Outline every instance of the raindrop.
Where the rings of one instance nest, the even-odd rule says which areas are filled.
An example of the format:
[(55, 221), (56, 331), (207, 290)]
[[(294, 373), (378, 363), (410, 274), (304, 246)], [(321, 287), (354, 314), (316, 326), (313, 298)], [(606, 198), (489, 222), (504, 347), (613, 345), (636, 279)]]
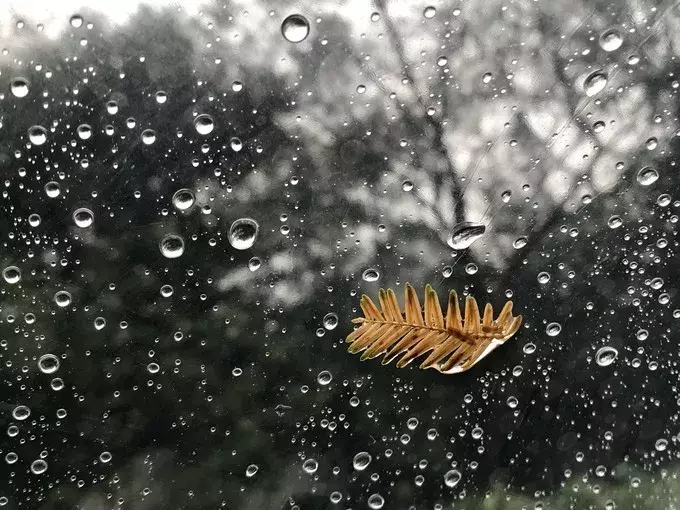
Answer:
[(81, 27), (83, 23), (83, 18), (79, 15), (73, 15), (70, 19), (70, 23), (72, 27), (77, 28)]
[(147, 365), (147, 371), (151, 374), (155, 374), (159, 372), (160, 368), (160, 367), (157, 363), (153, 362), (152, 362)]
[(31, 227), (38, 227), (41, 223), (41, 219), (40, 215), (36, 214), (30, 214), (28, 218), (28, 222)]
[(604, 367), (611, 365), (614, 362), (618, 355), (618, 350), (610, 346), (604, 346), (599, 349), (596, 354), (595, 358), (598, 365)]
[(637, 182), (644, 186), (648, 186), (656, 182), (659, 177), (658, 172), (652, 167), (643, 167), (638, 173), (637, 176)]
[(56, 377), (51, 380), (50, 385), (52, 390), (55, 391), (59, 391), (63, 389), (65, 385), (63, 379)]
[(671, 202), (671, 196), (667, 194), (661, 194), (657, 199), (657, 205), (661, 206), (662, 207), (667, 207)]
[(526, 354), (533, 354), (536, 350), (536, 346), (534, 343), (530, 342), (523, 346), (523, 352)]
[(228, 235), (228, 240), (232, 247), (238, 250), (245, 250), (251, 248), (257, 239), (259, 232), (259, 225), (253, 218), (241, 218), (234, 221), (231, 226)]
[(444, 481), (446, 486), (452, 488), (456, 486), (460, 481), (462, 477), (461, 473), (457, 470), (453, 469), (446, 472), (444, 476)]
[(412, 190), (414, 186), (412, 181), (406, 180), (402, 182), (402, 190), (406, 192), (410, 192)]
[(237, 137), (233, 137), (230, 139), (230, 143), (231, 149), (235, 152), (239, 152), (243, 149), (243, 144), (241, 140)]
[(610, 29), (601, 34), (599, 42), (602, 49), (608, 52), (614, 51), (621, 47), (623, 40), (618, 30), (614, 29)]
[(310, 31), (309, 23), (306, 18), (298, 14), (294, 14), (286, 17), (281, 26), (281, 31), (284, 38), (290, 42), (298, 43), (306, 39)]
[(312, 474), (316, 472), (318, 468), (318, 462), (314, 459), (310, 458), (310, 459), (305, 460), (302, 467), (305, 472), (309, 474)]
[(651, 137), (646, 141), (645, 146), (649, 151), (653, 150), (658, 146), (658, 142), (657, 138)]
[(257, 271), (261, 266), (261, 259), (257, 257), (253, 257), (248, 261), (248, 266), (250, 271), (253, 272)]
[(37, 146), (43, 145), (47, 139), (47, 133), (46, 129), (38, 125), (34, 125), (28, 129), (28, 135), (30, 142)]
[(661, 277), (656, 277), (651, 280), (650, 285), (654, 290), (657, 290), (664, 286), (664, 281)]
[(235, 92), (240, 92), (243, 88), (243, 84), (239, 81), (234, 81), (232, 84), (232, 90)]
[(54, 301), (58, 306), (63, 308), (68, 306), (71, 304), (72, 298), (71, 294), (67, 291), (62, 290), (55, 293), (54, 297)]
[(42, 459), (38, 459), (34, 461), (33, 461), (30, 467), (31, 472), (37, 475), (44, 473), (47, 469), (48, 466), (46, 461)]
[(506, 404), (509, 408), (514, 409), (516, 408), (518, 404), (518, 400), (516, 397), (512, 396), (511, 396), (507, 398), (506, 403)]
[(37, 363), (39, 368), (41, 372), (47, 374), (51, 374), (57, 371), (60, 366), (60, 362), (58, 357), (53, 354), (43, 354), (39, 359)]
[(195, 196), (192, 190), (186, 188), (182, 188), (174, 193), (172, 200), (173, 206), (177, 209), (183, 211), (187, 210), (193, 206), (195, 202)]
[(528, 238), (526, 236), (522, 236), (513, 241), (513, 248), (518, 249), (520, 249), (526, 246), (528, 242)]
[(598, 121), (593, 124), (593, 131), (596, 133), (600, 133), (604, 130), (606, 126), (604, 122), (602, 121)]
[(27, 80), (21, 77), (18, 77), (13, 79), (10, 83), (10, 90), (13, 95), (18, 98), (22, 98), (28, 95), (29, 91), (29, 84)]
[(111, 461), (112, 459), (112, 455), (110, 452), (106, 451), (105, 451), (101, 453), (99, 457), (100, 461), (105, 464)]
[(107, 102), (106, 106), (107, 112), (111, 115), (115, 115), (118, 111), (119, 110), (119, 106), (117, 102), (112, 100)]
[(86, 208), (80, 208), (73, 212), (73, 219), (75, 224), (80, 228), (87, 228), (93, 225), (94, 219), (94, 214), (90, 209)]
[(449, 236), (448, 243), (451, 248), (458, 250), (462, 250), (467, 248), (484, 234), (486, 229), (486, 225), (468, 222), (462, 222), (454, 226)]
[(470, 275), (472, 275), (478, 272), (478, 267), (476, 264), (472, 263), (468, 263), (465, 268), (466, 273)]
[(440, 56), (437, 60), (437, 64), (439, 67), (443, 67), (447, 65), (448, 63), (448, 59), (444, 56)]
[(159, 104), (164, 104), (167, 100), (167, 94), (166, 92), (161, 90), (161, 91), (156, 92), (155, 97), (156, 102)]
[(214, 127), (214, 120), (210, 115), (206, 114), (201, 114), (196, 117), (194, 121), (194, 126), (196, 130), (199, 134), (204, 136), (209, 134), (213, 131)]
[(486, 73), (484, 73), (482, 77), (482, 81), (484, 84), (488, 84), (492, 79), (493, 77), (492, 73), (488, 72)]
[(92, 137), (92, 129), (90, 125), (86, 124), (82, 124), (77, 127), (77, 133), (78, 137), (82, 140), (86, 140)]
[(338, 318), (337, 314), (336, 314), (332, 312), (326, 314), (323, 319), (323, 325), (326, 330), (332, 330), (336, 328), (338, 324)]
[(150, 129), (145, 129), (147, 130), (142, 131), (141, 136), (142, 142), (146, 145), (152, 145), (156, 140), (156, 134), (154, 130)]
[(3, 277), (6, 282), (10, 284), (14, 284), (18, 283), (21, 279), (21, 270), (16, 266), (11, 265), (5, 268), (2, 273)]
[(184, 253), (185, 245), (184, 239), (180, 235), (174, 234), (166, 234), (161, 240), (159, 244), (159, 248), (163, 256), (170, 259), (178, 258)]
[(362, 94), (366, 92), (366, 86), (364, 85), (358, 85), (356, 91), (358, 92), (356, 93)]
[(370, 509), (374, 510), (378, 510), (383, 508), (385, 501), (383, 497), (378, 493), (374, 493), (368, 498), (367, 502)]
[(174, 290), (172, 286), (167, 284), (162, 286), (161, 285), (160, 292), (161, 296), (166, 298), (172, 296)]
[(662, 438), (663, 439), (658, 439), (655, 444), (655, 448), (656, 450), (661, 452), (666, 450), (668, 445), (668, 441), (667, 440)]
[(246, 472), (246, 477), (250, 478), (254, 476), (257, 473), (259, 469), (258, 465), (254, 464), (251, 464), (247, 467)]
[(436, 14), (436, 8), (432, 6), (429, 6), (425, 8), (423, 12), (423, 16), (428, 19), (429, 19), (433, 18)]
[(585, 79), (583, 87), (585, 92), (588, 97), (592, 97), (599, 93), (606, 87), (608, 78), (607, 75), (600, 70), (599, 70), (592, 73)]
[(30, 410), (27, 406), (23, 405), (18, 405), (13, 409), (12, 414), (13, 418), (18, 421), (22, 421), (27, 419), (31, 414)]
[(102, 317), (96, 317), (94, 321), (94, 326), (96, 330), (102, 330), (106, 325), (106, 320)]
[(540, 284), (545, 284), (549, 282), (551, 277), (549, 273), (545, 272), (541, 272), (537, 275), (537, 279)]
[(332, 380), (332, 375), (329, 371), (325, 370), (320, 372), (317, 376), (317, 381), (320, 385), (325, 386), (329, 384)]
[(508, 203), (510, 201), (512, 194), (513, 193), (509, 190), (505, 190), (501, 195), (501, 199), (504, 203)]
[(50, 198), (55, 198), (59, 196), (61, 192), (60, 187), (58, 183), (54, 181), (49, 181), (49, 182), (45, 184), (44, 189), (46, 193), (46, 195)]
[(547, 335), (553, 337), (557, 336), (561, 331), (561, 326), (558, 322), (552, 322), (547, 325), (546, 330)]
[(609, 228), (614, 229), (619, 228), (623, 223), (623, 222), (620, 216), (616, 215), (612, 215), (608, 220), (608, 224)]
[(378, 270), (373, 268), (369, 268), (364, 271), (362, 275), (362, 279), (367, 282), (373, 282), (377, 281), (380, 275)]
[(648, 338), (649, 334), (647, 330), (645, 329), (641, 329), (637, 331), (636, 336), (637, 340), (641, 341), (645, 341)]

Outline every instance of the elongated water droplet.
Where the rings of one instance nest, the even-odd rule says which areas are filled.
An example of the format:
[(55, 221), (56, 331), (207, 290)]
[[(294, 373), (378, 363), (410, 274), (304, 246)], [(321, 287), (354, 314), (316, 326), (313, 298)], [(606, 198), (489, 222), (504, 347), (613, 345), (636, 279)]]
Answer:
[(614, 362), (618, 355), (618, 350), (610, 346), (606, 346), (600, 348), (597, 352), (595, 358), (598, 365), (604, 367), (610, 365)]
[(600, 92), (606, 87), (608, 78), (606, 74), (600, 70), (599, 70), (592, 73), (585, 79), (583, 87), (585, 92), (588, 97), (594, 96)]
[(617, 29), (609, 29), (601, 34), (599, 42), (602, 49), (608, 52), (614, 51), (621, 47), (623, 40), (620, 33)]
[(451, 248), (459, 250), (466, 249), (484, 234), (486, 229), (485, 225), (471, 222), (462, 222), (454, 226), (448, 239), (448, 243)]
[(369, 282), (373, 282), (378, 280), (379, 276), (379, 271), (376, 269), (372, 268), (368, 268), (363, 272), (362, 277), (363, 280)]
[(457, 470), (453, 469), (446, 472), (444, 476), (444, 481), (446, 486), (452, 488), (456, 486), (460, 481), (462, 477), (461, 473)]
[(643, 168), (639, 171), (637, 175), (637, 179), (638, 183), (644, 186), (648, 186), (652, 184), (658, 180), (659, 176), (658, 172), (652, 167), (647, 166)]

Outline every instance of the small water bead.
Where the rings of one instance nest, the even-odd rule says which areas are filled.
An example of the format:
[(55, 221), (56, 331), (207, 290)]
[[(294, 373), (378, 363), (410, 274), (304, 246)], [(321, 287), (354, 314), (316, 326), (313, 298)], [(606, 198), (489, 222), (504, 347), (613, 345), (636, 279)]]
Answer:
[(232, 91), (237, 92), (238, 92), (242, 91), (243, 87), (243, 84), (239, 81), (234, 81), (232, 84)]
[(323, 317), (323, 325), (326, 330), (332, 330), (336, 328), (339, 322), (338, 317), (336, 313), (330, 312)]
[(461, 473), (457, 469), (453, 469), (446, 472), (444, 476), (444, 482), (447, 487), (452, 488), (456, 486), (460, 481), (462, 477)]
[(113, 115), (117, 114), (119, 110), (119, 106), (117, 102), (118, 101), (110, 100), (112, 101), (108, 101), (106, 105), (106, 109), (108, 114)]
[(465, 272), (470, 275), (476, 274), (478, 271), (478, 267), (476, 264), (472, 263), (468, 263), (465, 267)]
[(192, 190), (185, 188), (183, 188), (178, 190), (173, 194), (172, 201), (173, 206), (177, 209), (181, 211), (185, 211), (192, 207), (195, 203), (195, 196)]
[(306, 39), (310, 31), (310, 26), (308, 20), (303, 16), (299, 14), (293, 14), (284, 19), (281, 26), (281, 33), (286, 40), (293, 43), (299, 43)]
[(373, 12), (370, 17), (370, 18), (372, 22), (376, 22), (380, 20), (381, 17), (379, 13), (377, 12)]
[(608, 224), (609, 228), (614, 229), (618, 228), (623, 225), (623, 221), (621, 217), (617, 215), (613, 215), (608, 219)]
[(59, 196), (61, 192), (60, 186), (57, 182), (53, 181), (50, 181), (45, 184), (44, 188), (46, 195), (50, 198), (55, 198)]
[(260, 268), (262, 263), (260, 258), (258, 257), (252, 257), (249, 261), (248, 263), (248, 267), (251, 272), (255, 272), (256, 271)]
[(198, 134), (205, 136), (209, 134), (213, 131), (214, 127), (214, 120), (210, 115), (206, 114), (199, 114), (194, 120), (194, 126)]
[(158, 104), (162, 104), (166, 103), (168, 97), (166, 92), (162, 90), (158, 91), (157, 91), (155, 95), (155, 99)]
[(259, 468), (259, 466), (255, 464), (250, 464), (246, 469), (246, 477), (251, 478), (258, 472)]
[(306, 460), (305, 461), (302, 467), (305, 472), (309, 474), (313, 474), (317, 471), (318, 467), (318, 462), (314, 459), (310, 458)]
[(30, 409), (24, 405), (18, 405), (13, 409), (12, 414), (13, 418), (18, 421), (22, 421), (27, 419), (31, 413)]
[(485, 84), (489, 84), (493, 77), (493, 74), (489, 72), (485, 73), (484, 73), (482, 77), (482, 82)]
[(413, 187), (414, 187), (413, 182), (409, 180), (406, 180), (402, 182), (402, 190), (406, 192), (408, 192), (412, 191)]
[(325, 370), (320, 372), (317, 376), (317, 381), (320, 385), (324, 386), (329, 385), (332, 380), (332, 375), (329, 371)]
[(147, 365), (147, 371), (151, 374), (155, 374), (159, 372), (160, 368), (160, 367), (157, 363), (153, 362), (152, 362)]
[(607, 84), (608, 78), (606, 74), (600, 70), (598, 70), (590, 74), (585, 80), (583, 85), (585, 93), (588, 97), (592, 97), (599, 93), (605, 88)]
[(47, 132), (45, 128), (38, 125), (34, 125), (28, 129), (28, 136), (31, 143), (37, 146), (43, 145), (47, 140)]
[(439, 67), (443, 67), (447, 65), (448, 63), (448, 59), (444, 56), (440, 56), (437, 60), (437, 64)]
[(54, 297), (54, 301), (59, 307), (63, 308), (68, 306), (71, 304), (72, 298), (71, 294), (67, 291), (63, 290), (55, 293)]
[(510, 201), (512, 194), (513, 193), (509, 190), (507, 190), (501, 193), (501, 199), (504, 203), (508, 203)]
[(355, 470), (360, 471), (364, 471), (368, 466), (372, 460), (372, 456), (367, 452), (363, 451), (356, 454), (353, 459), (353, 466)]
[(228, 240), (232, 247), (238, 250), (247, 250), (253, 246), (259, 234), (259, 224), (253, 218), (241, 218), (234, 221), (231, 226), (228, 235)]
[(96, 317), (94, 321), (94, 326), (97, 331), (102, 330), (106, 325), (106, 320), (102, 317)]
[(512, 396), (511, 396), (507, 398), (506, 403), (506, 404), (509, 408), (514, 409), (518, 406), (518, 400), (516, 397)]
[(55, 391), (60, 391), (64, 388), (65, 384), (62, 378), (56, 377), (51, 380), (50, 385), (52, 390)]
[(373, 268), (369, 268), (364, 271), (362, 275), (362, 279), (367, 282), (374, 282), (378, 280), (380, 275), (379, 271)]
[(658, 145), (658, 141), (656, 138), (652, 137), (645, 142), (645, 147), (650, 151), (655, 149)]
[(662, 207), (666, 207), (670, 204), (672, 200), (670, 195), (666, 194), (663, 194), (658, 197), (656, 202), (657, 204), (658, 205)]
[(637, 175), (637, 179), (638, 183), (644, 186), (648, 186), (652, 184), (658, 180), (659, 176), (657, 171), (652, 167), (647, 166), (643, 168), (639, 171)]
[(528, 239), (526, 236), (522, 236), (513, 241), (513, 248), (518, 249), (524, 248), (528, 243)]
[(159, 247), (161, 254), (167, 258), (172, 259), (177, 258), (183, 255), (185, 247), (185, 241), (180, 235), (174, 234), (168, 234), (163, 237), (159, 243)]
[(332, 504), (338, 504), (341, 502), (342, 498), (342, 493), (338, 491), (334, 491), (330, 494), (329, 498)]
[(10, 284), (14, 284), (18, 283), (21, 279), (21, 270), (16, 266), (12, 265), (5, 268), (2, 272), (3, 278), (6, 282)]
[(604, 131), (606, 125), (605, 124), (603, 121), (598, 121), (593, 124), (593, 131), (596, 133), (600, 133)]
[(547, 325), (546, 330), (546, 334), (549, 336), (554, 337), (558, 335), (561, 331), (561, 325), (556, 322), (552, 322)]
[(239, 152), (243, 149), (243, 144), (239, 137), (232, 137), (230, 140), (230, 145), (231, 149), (235, 152)]
[(540, 272), (537, 276), (537, 282), (541, 284), (545, 284), (549, 282), (551, 277), (549, 273), (545, 272)]
[(82, 207), (84, 208), (78, 208), (73, 214), (73, 220), (77, 227), (82, 228), (86, 228), (91, 227), (94, 221), (94, 213), (90, 209)]
[(70, 23), (72, 27), (77, 28), (81, 27), (83, 24), (83, 18), (79, 15), (73, 15), (70, 19)]
[(425, 8), (423, 12), (423, 16), (428, 19), (429, 19), (433, 18), (436, 14), (436, 8), (433, 6), (429, 6)]
[(356, 90), (358, 94), (362, 94), (366, 92), (366, 86), (364, 85), (358, 85), (356, 89)]
[(655, 444), (655, 448), (656, 450), (661, 452), (666, 450), (668, 445), (668, 441), (662, 438), (657, 440)]
[(24, 78), (18, 77), (11, 80), (10, 85), (10, 90), (13, 95), (18, 98), (22, 98), (27, 96), (30, 90), (29, 82)]
[(77, 133), (78, 137), (82, 140), (86, 140), (92, 137), (92, 129), (90, 125), (86, 124), (80, 124), (77, 128)]
[(19, 427), (15, 425), (10, 425), (7, 430), (7, 435), (10, 437), (16, 437), (19, 433)]
[(447, 242), (450, 247), (457, 250), (462, 250), (469, 247), (485, 233), (486, 226), (482, 224), (469, 222), (462, 222), (454, 226), (450, 234)]
[(604, 51), (611, 52), (616, 50), (620, 48), (624, 40), (618, 30), (614, 29), (609, 29), (601, 34), (599, 41), (601, 47)]
[(378, 510), (383, 508), (385, 501), (383, 497), (378, 493), (374, 493), (369, 497), (367, 501), (368, 505), (371, 510)]
[(38, 459), (34, 461), (33, 461), (30, 467), (31, 472), (34, 474), (38, 475), (43, 473), (47, 471), (48, 465), (46, 461), (42, 459)]
[(17, 454), (14, 452), (8, 452), (5, 457), (5, 462), (9, 465), (11, 465), (17, 462), (19, 458)]
[(649, 334), (649, 332), (645, 329), (639, 329), (636, 334), (636, 337), (638, 341), (644, 341), (648, 338)]
[(39, 359), (37, 363), (40, 371), (45, 374), (51, 374), (55, 372), (59, 369), (60, 365), (59, 359), (56, 355), (52, 354), (43, 354)]
[(595, 357), (596, 363), (600, 366), (605, 367), (611, 365), (616, 359), (618, 355), (618, 350), (613, 347), (609, 346), (604, 346), (597, 350)]
[(536, 350), (536, 346), (534, 343), (530, 342), (523, 346), (523, 352), (526, 354), (533, 354)]
[(453, 272), (453, 267), (451, 266), (445, 266), (442, 271), (442, 275), (444, 278), (448, 278), (452, 276)]
[(156, 140), (156, 133), (154, 130), (150, 129), (144, 129), (146, 130), (142, 131), (141, 136), (142, 142), (146, 145), (152, 145)]
[(39, 226), (41, 223), (41, 219), (40, 215), (34, 213), (34, 214), (29, 215), (28, 220), (29, 225), (34, 228)]
[(105, 451), (100, 454), (99, 459), (103, 464), (109, 463), (112, 459), (112, 455), (109, 451)]

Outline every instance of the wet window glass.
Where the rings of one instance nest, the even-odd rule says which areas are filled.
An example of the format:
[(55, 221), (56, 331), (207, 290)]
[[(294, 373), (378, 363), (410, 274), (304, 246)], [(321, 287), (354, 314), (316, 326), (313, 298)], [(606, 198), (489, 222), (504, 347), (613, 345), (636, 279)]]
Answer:
[(0, 508), (227, 509), (660, 509), (678, 506), (680, 297), (678, 293), (679, 136), (680, 10), (676, 2), (573, 0), (304, 1), (126, 2), (10, 2), (3, 11), (0, 40), (0, 467)]

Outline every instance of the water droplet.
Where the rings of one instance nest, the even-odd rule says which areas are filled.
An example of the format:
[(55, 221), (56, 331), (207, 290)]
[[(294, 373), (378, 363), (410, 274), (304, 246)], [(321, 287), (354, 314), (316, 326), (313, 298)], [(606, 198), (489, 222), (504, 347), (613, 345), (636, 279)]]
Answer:
[(83, 23), (83, 18), (79, 15), (73, 15), (70, 19), (70, 23), (72, 27), (77, 28), (81, 27)]
[(93, 225), (94, 219), (94, 214), (90, 209), (86, 208), (80, 208), (73, 212), (73, 219), (75, 224), (80, 228), (87, 228)]
[(645, 146), (649, 151), (653, 150), (658, 146), (658, 142), (657, 138), (653, 137), (651, 137), (645, 142)]
[(621, 47), (623, 40), (618, 30), (614, 29), (610, 29), (601, 34), (599, 42), (602, 49), (608, 52), (614, 51)]
[(406, 192), (410, 192), (412, 190), (414, 186), (412, 181), (406, 180), (402, 182), (402, 190)]
[(166, 92), (162, 90), (158, 91), (157, 91), (155, 95), (155, 99), (158, 104), (162, 104), (166, 103), (168, 97)]
[(60, 362), (58, 357), (53, 354), (43, 354), (39, 359), (37, 363), (39, 368), (41, 372), (47, 374), (51, 374), (57, 371), (60, 366)]
[(383, 497), (378, 493), (374, 493), (369, 497), (367, 501), (368, 505), (371, 510), (378, 510), (383, 508), (385, 501)]
[(336, 328), (338, 324), (338, 318), (337, 314), (336, 314), (332, 312), (326, 314), (323, 319), (323, 325), (326, 330), (332, 330)]
[(298, 43), (306, 39), (309, 34), (310, 30), (309, 22), (307, 20), (304, 16), (298, 14), (294, 14), (285, 18), (281, 26), (281, 31), (284, 38), (290, 42)]
[(664, 286), (664, 281), (661, 277), (656, 277), (651, 280), (650, 285), (654, 290), (657, 290)]
[(55, 293), (54, 297), (54, 301), (59, 307), (63, 308), (68, 306), (71, 304), (72, 298), (71, 294), (67, 291), (62, 290)]
[(101, 462), (105, 464), (111, 461), (112, 459), (112, 455), (110, 452), (106, 451), (105, 451), (100, 454), (99, 459)]
[(377, 12), (373, 12), (370, 17), (371, 21), (375, 22), (379, 21), (381, 17), (379, 13)]
[(241, 140), (237, 137), (233, 137), (230, 139), (230, 143), (231, 149), (235, 152), (239, 152), (243, 149), (243, 144)]
[(600, 133), (604, 130), (606, 126), (604, 122), (602, 121), (598, 121), (593, 124), (593, 131), (596, 133)]
[(442, 274), (444, 278), (448, 278), (452, 276), (453, 272), (453, 267), (451, 266), (445, 266), (442, 271)]
[(478, 271), (478, 267), (476, 264), (472, 263), (468, 263), (465, 268), (466, 273), (470, 275), (476, 274)]
[(159, 372), (160, 368), (160, 367), (157, 363), (153, 362), (152, 362), (147, 365), (147, 371), (151, 374), (155, 374)]
[(523, 346), (523, 352), (526, 354), (533, 354), (536, 350), (536, 346), (534, 343), (530, 342), (529, 342)]
[(38, 125), (34, 125), (28, 129), (28, 136), (31, 143), (37, 146), (43, 145), (47, 139), (47, 133), (46, 129)]
[(492, 73), (488, 72), (486, 73), (484, 73), (482, 77), (482, 81), (484, 84), (488, 84), (492, 79), (493, 77)]
[(50, 198), (55, 198), (59, 196), (61, 191), (58, 183), (54, 181), (49, 181), (49, 182), (45, 184), (44, 191), (45, 189), (46, 195)]
[(518, 406), (518, 400), (516, 397), (512, 396), (511, 396), (507, 398), (506, 403), (506, 404), (509, 408), (514, 409)]
[(142, 142), (146, 145), (152, 145), (156, 140), (156, 134), (154, 130), (150, 129), (144, 129), (146, 130), (142, 131), (141, 136)]
[(38, 475), (43, 473), (47, 470), (48, 466), (47, 462), (42, 459), (38, 459), (33, 461), (30, 467), (31, 472), (34, 474)]
[(23, 405), (18, 405), (13, 409), (12, 414), (13, 418), (18, 421), (22, 421), (27, 419), (31, 414), (30, 410), (27, 406)]
[(51, 379), (50, 386), (53, 391), (60, 391), (64, 388), (65, 384), (62, 378), (56, 377), (56, 378)]
[(436, 14), (436, 8), (433, 6), (429, 6), (425, 8), (423, 12), (423, 16), (428, 19), (429, 19), (433, 18)]
[(518, 249), (520, 249), (526, 246), (528, 242), (528, 238), (526, 236), (522, 236), (513, 241), (513, 248)]
[(638, 172), (637, 177), (637, 182), (644, 186), (648, 186), (656, 182), (659, 177), (658, 172), (652, 167), (647, 166), (643, 168)]
[(182, 188), (175, 192), (172, 199), (173, 206), (177, 209), (183, 211), (187, 210), (193, 206), (195, 202), (195, 196), (192, 190), (186, 188)]
[(636, 334), (636, 336), (637, 340), (641, 341), (645, 341), (648, 338), (649, 334), (647, 330), (645, 329), (639, 329)]
[(668, 441), (665, 439), (661, 438), (656, 441), (655, 445), (655, 449), (658, 451), (664, 451), (666, 450), (668, 445)]
[(243, 84), (239, 81), (234, 81), (232, 84), (232, 90), (235, 92), (240, 92), (243, 88)]
[(443, 67), (447, 65), (448, 63), (448, 59), (444, 56), (440, 56), (437, 60), (437, 64), (439, 67)]
[(170, 285), (166, 284), (166, 285), (161, 286), (160, 291), (161, 296), (165, 298), (171, 297), (174, 291), (173, 287)]
[(40, 215), (36, 214), (30, 214), (28, 218), (28, 222), (31, 227), (38, 227), (41, 223), (41, 219)]
[(10, 90), (13, 95), (18, 98), (22, 98), (28, 95), (30, 89), (29, 84), (27, 80), (21, 77), (18, 77), (13, 79), (10, 83)]
[(92, 129), (90, 125), (86, 124), (80, 124), (77, 128), (77, 133), (78, 137), (82, 140), (86, 140), (92, 137)]
[(96, 317), (94, 321), (94, 326), (96, 330), (102, 330), (106, 325), (106, 320), (102, 317)]
[(246, 472), (246, 477), (250, 478), (254, 476), (258, 472), (259, 468), (257, 464), (251, 464), (247, 467)]
[(616, 215), (612, 215), (608, 220), (608, 224), (609, 228), (614, 229), (619, 228), (623, 223), (623, 221), (620, 216)]
[(253, 272), (257, 271), (261, 266), (261, 259), (258, 257), (253, 257), (248, 261), (248, 266), (250, 271)]
[(10, 284), (14, 284), (18, 283), (21, 279), (21, 270), (16, 266), (11, 265), (5, 268), (2, 273), (5, 281)]
[(194, 126), (196, 130), (199, 134), (204, 136), (209, 134), (213, 131), (214, 127), (214, 120), (210, 115), (206, 114), (202, 114), (197, 116), (194, 120)]
[(117, 101), (112, 100), (107, 102), (106, 107), (107, 111), (110, 115), (114, 115), (118, 112), (119, 108)]
[(452, 488), (456, 486), (460, 481), (462, 477), (461, 473), (457, 470), (453, 469), (446, 472), (444, 476), (444, 481), (446, 486)]
[(329, 371), (325, 370), (320, 372), (317, 376), (317, 381), (320, 385), (325, 386), (329, 384), (332, 380), (332, 375)]
[(161, 240), (159, 244), (159, 248), (163, 256), (170, 259), (178, 258), (183, 255), (185, 247), (184, 239), (180, 235), (174, 234), (166, 234)]
[(558, 322), (552, 322), (547, 325), (546, 330), (547, 335), (553, 337), (557, 336), (561, 331), (561, 326)]
[(618, 350), (610, 346), (604, 346), (597, 351), (595, 356), (596, 362), (599, 366), (605, 367), (610, 365), (614, 362), (618, 355)]
[(358, 94), (362, 94), (366, 92), (366, 86), (364, 85), (358, 85), (356, 90)]
[(549, 273), (545, 272), (541, 272), (537, 275), (537, 279), (540, 284), (545, 284), (549, 282), (551, 277)]
[(486, 229), (485, 225), (469, 222), (462, 222), (454, 226), (449, 236), (448, 245), (452, 248), (458, 250), (466, 249), (484, 234)]
[(259, 234), (259, 225), (253, 218), (240, 218), (233, 222), (229, 230), (228, 239), (232, 247), (238, 250), (245, 250), (251, 248), (255, 242)]
[(508, 203), (510, 201), (512, 194), (513, 193), (509, 190), (505, 190), (501, 195), (501, 199), (504, 203)]
[(583, 87), (585, 92), (588, 97), (592, 97), (599, 93), (606, 87), (608, 78), (607, 75), (600, 70), (599, 70), (592, 73), (585, 79)]
[(302, 467), (305, 472), (309, 474), (312, 474), (316, 472), (318, 468), (318, 462), (314, 459), (310, 458), (306, 460), (305, 461)]
[(671, 196), (667, 194), (661, 194), (657, 199), (657, 205), (661, 206), (662, 207), (667, 207), (671, 202)]
[(369, 268), (364, 271), (362, 275), (362, 279), (367, 282), (373, 282), (377, 281), (380, 275), (378, 270), (373, 268)]

